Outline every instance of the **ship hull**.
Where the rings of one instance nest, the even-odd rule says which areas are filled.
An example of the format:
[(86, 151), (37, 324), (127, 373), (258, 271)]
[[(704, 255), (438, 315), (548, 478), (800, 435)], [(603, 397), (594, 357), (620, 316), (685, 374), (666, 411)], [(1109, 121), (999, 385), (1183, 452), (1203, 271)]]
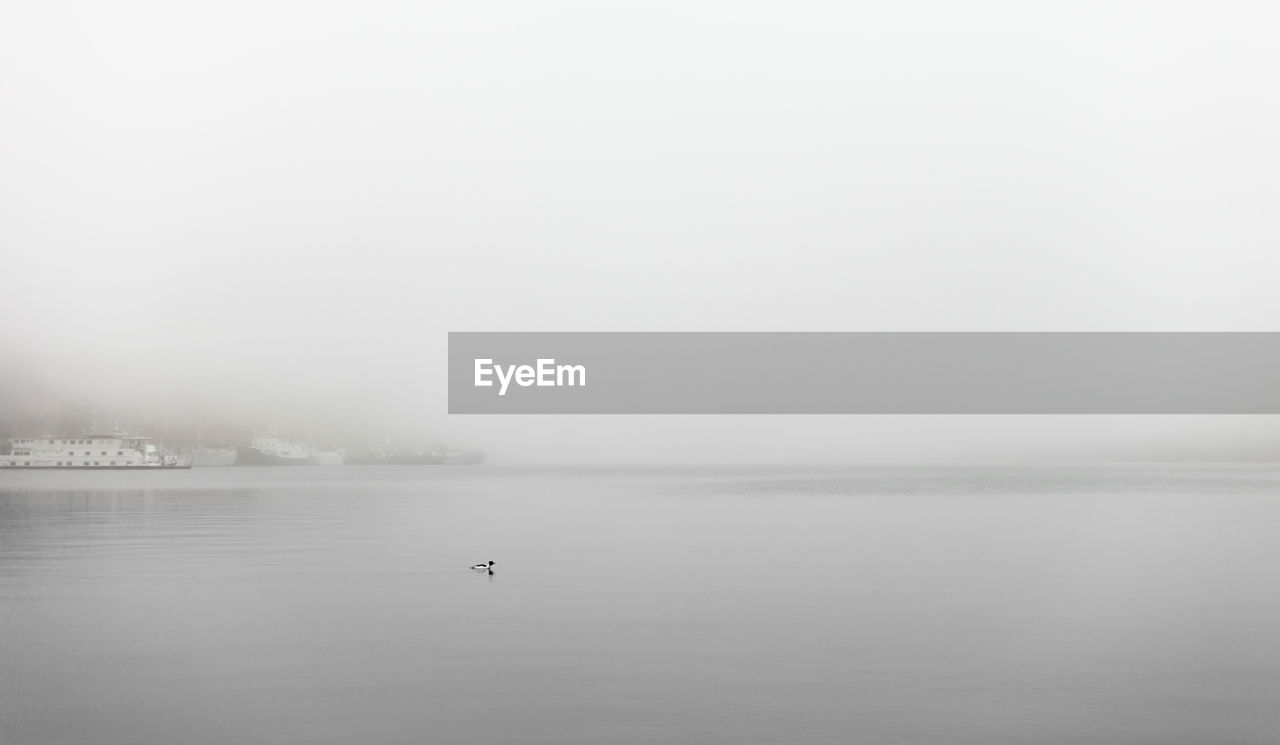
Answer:
[(256, 448), (243, 446), (238, 448), (234, 466), (303, 466), (310, 465), (310, 460), (306, 457), (300, 458), (284, 457), (266, 454)]
[(193, 467), (189, 464), (167, 465), (140, 465), (93, 466), (21, 465), (9, 465), (0, 463), (0, 470), (40, 470), (63, 471), (108, 470), (146, 471), (155, 470), (187, 470)]
[(447, 465), (478, 465), (484, 461), (486, 454), (482, 451), (450, 451), (445, 453), (433, 452), (423, 453), (379, 454), (355, 456), (349, 456), (346, 460), (346, 465), (379, 465), (383, 466), (398, 465), (426, 466)]
[(201, 467), (221, 467), (235, 465), (237, 454), (236, 450), (231, 448), (223, 449), (198, 449), (192, 453), (192, 461), (194, 466)]

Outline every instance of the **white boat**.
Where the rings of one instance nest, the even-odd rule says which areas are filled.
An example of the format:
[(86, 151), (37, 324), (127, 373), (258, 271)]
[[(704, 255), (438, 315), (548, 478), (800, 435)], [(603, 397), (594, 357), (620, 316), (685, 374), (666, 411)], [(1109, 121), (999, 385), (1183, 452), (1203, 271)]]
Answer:
[(237, 455), (236, 448), (222, 448), (198, 447), (192, 451), (193, 465), (198, 467), (221, 466), (230, 466), (235, 464)]
[(311, 461), (312, 465), (343, 465), (345, 460), (345, 451), (340, 450), (316, 450), (312, 452)]
[(299, 442), (269, 434), (254, 435), (250, 446), (243, 446), (238, 449), (235, 464), (247, 466), (309, 465), (314, 448), (308, 443)]
[(237, 451), (234, 464), (251, 466), (310, 465), (343, 465), (345, 461), (345, 450), (320, 450), (309, 442), (297, 441), (271, 434), (259, 434), (254, 436), (250, 445), (241, 447)]
[(116, 433), (109, 434), (89, 434), (71, 438), (63, 437), (15, 438), (0, 445), (0, 469), (18, 468), (43, 469), (136, 469), (191, 468), (191, 462), (163, 451), (150, 438)]

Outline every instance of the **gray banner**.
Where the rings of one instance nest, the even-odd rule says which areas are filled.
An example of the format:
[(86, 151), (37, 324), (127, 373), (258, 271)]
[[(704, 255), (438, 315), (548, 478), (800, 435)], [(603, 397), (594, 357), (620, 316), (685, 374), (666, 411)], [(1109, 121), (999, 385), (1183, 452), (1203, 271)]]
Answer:
[(455, 414), (1280, 414), (1280, 333), (1003, 333), (769, 333), (453, 332), (449, 334), (449, 412)]

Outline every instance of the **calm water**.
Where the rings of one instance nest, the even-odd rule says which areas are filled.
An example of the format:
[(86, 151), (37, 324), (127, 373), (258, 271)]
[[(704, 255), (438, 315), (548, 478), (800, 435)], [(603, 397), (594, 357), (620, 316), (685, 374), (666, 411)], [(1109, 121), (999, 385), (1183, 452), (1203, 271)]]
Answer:
[[(1280, 725), (1280, 468), (1139, 467), (802, 470), (723, 469), (513, 470), (494, 468), (214, 468), (162, 473), (0, 473), (0, 743), (763, 743), (1277, 743)], [(492, 577), (465, 569), (491, 558), (498, 563)]]

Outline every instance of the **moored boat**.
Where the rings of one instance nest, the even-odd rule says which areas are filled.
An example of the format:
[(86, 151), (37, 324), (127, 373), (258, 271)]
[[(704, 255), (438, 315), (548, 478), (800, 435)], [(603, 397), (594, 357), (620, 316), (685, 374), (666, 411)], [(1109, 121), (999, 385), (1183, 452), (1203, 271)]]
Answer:
[(311, 455), (311, 463), (314, 465), (343, 465), (345, 460), (345, 451), (340, 450), (314, 450)]
[(191, 468), (191, 461), (165, 452), (149, 438), (116, 432), (109, 434), (88, 434), (76, 437), (63, 437), (15, 438), (0, 445), (0, 469), (160, 469)]
[(427, 449), (425, 450), (395, 451), (379, 451), (367, 452), (347, 457), (346, 465), (474, 465), (482, 463), (485, 458), (485, 452), (480, 450), (440, 449)]
[(235, 464), (237, 456), (236, 448), (224, 448), (198, 447), (192, 451), (193, 465), (199, 467), (224, 466), (230, 466)]
[(269, 434), (260, 434), (254, 436), (250, 445), (237, 448), (236, 466), (272, 466), (311, 465), (312, 445)]

